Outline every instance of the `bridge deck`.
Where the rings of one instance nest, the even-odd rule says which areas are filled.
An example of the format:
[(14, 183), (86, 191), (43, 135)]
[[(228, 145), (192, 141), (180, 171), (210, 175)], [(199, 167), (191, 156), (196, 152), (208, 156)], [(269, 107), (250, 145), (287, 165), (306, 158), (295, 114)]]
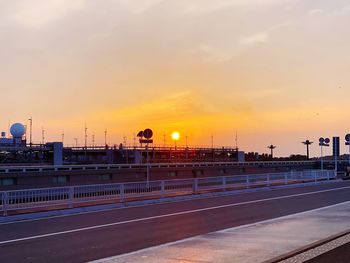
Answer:
[[(230, 228), (254, 223), (350, 201), (350, 182), (335, 182), (328, 184), (282, 189), (229, 196), (224, 196), (159, 204), (70, 215), (0, 224), (0, 262), (84, 262), (123, 254), (159, 245)], [(315, 233), (332, 229), (332, 233), (349, 227), (349, 213), (341, 209), (337, 212), (338, 218), (332, 214), (324, 215), (326, 227), (315, 229), (317, 221), (315, 217), (310, 223)], [(280, 228), (276, 233), (272, 228), (267, 232), (261, 231), (269, 244), (284, 243), (276, 242), (276, 238), (287, 232), (290, 236), (291, 242), (300, 235), (304, 238), (310, 235), (303, 232), (297, 232), (302, 225), (304, 220), (296, 220), (290, 227)], [(218, 249), (236, 250), (245, 243), (239, 240), (233, 243), (225, 242)], [(333, 228), (342, 226), (342, 215), (347, 223), (341, 229)], [(216, 239), (215, 234), (210, 234), (208, 240)], [(192, 260), (196, 260), (196, 255), (200, 258), (200, 254), (193, 254)], [(187, 245), (201, 246), (195, 242)], [(204, 244), (206, 240), (200, 239), (198, 241)], [(252, 231), (251, 241), (255, 239)], [(187, 251), (183, 245), (183, 254)], [(258, 229), (257, 225), (250, 230)], [(325, 237), (330, 233), (323, 232)]]

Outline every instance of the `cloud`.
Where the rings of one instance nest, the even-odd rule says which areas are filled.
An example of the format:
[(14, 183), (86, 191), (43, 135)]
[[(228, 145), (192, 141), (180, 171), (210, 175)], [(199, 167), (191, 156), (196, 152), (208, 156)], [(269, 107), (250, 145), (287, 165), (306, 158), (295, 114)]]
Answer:
[(141, 14), (146, 12), (153, 7), (165, 1), (163, 0), (141, 0), (143, 1), (137, 0), (115, 0), (115, 2), (120, 4), (125, 7), (129, 10), (129, 12), (136, 14)]
[(250, 36), (242, 37), (239, 42), (243, 45), (251, 45), (264, 43), (268, 42), (269, 38), (269, 34), (266, 32), (260, 32)]
[(324, 13), (324, 11), (325, 10), (321, 9), (316, 8), (318, 9), (313, 9), (308, 12), (309, 15), (312, 16), (316, 16), (320, 15)]
[(281, 4), (285, 3), (294, 2), (298, 0), (215, 0), (217, 1), (209, 0), (194, 0), (190, 1), (186, 0), (177, 0), (178, 4), (180, 2), (183, 8), (184, 13), (208, 13), (230, 7), (258, 7), (275, 4)]
[(73, 0), (75, 1), (67, 0), (35, 0), (31, 1), (14, 1), (11, 9), (11, 13), (7, 16), (18, 24), (25, 27), (36, 28), (42, 28), (63, 17), (72, 11), (82, 9), (85, 5), (85, 0)]
[(206, 44), (200, 44), (199, 47), (191, 51), (192, 53), (201, 55), (203, 57), (203, 61), (208, 62), (223, 62), (231, 60), (232, 56), (233, 55), (223, 50), (216, 47), (211, 46)]
[(338, 11), (337, 10), (336, 15), (348, 15), (346, 14), (350, 13), (350, 5), (347, 5), (345, 6)]

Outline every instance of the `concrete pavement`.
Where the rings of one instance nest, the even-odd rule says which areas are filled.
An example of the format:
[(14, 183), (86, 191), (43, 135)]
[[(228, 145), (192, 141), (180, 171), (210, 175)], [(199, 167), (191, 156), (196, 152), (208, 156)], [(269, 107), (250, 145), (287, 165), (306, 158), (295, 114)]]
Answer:
[[(280, 255), (300, 248), (317, 241), (344, 231), (350, 229), (350, 201), (327, 207), (284, 217), (242, 227), (238, 227), (206, 234), (191, 238), (186, 240), (144, 250), (125, 255), (95, 261), (95, 263), (124, 263), (128, 262), (151, 263), (166, 263), (181, 262), (202, 263), (206, 262), (229, 263), (235, 262), (246, 263), (250, 263), (263, 262)], [(283, 261), (286, 262), (304, 262), (304, 260), (309, 260), (319, 255), (315, 251), (313, 255), (295, 257), (294, 259)]]

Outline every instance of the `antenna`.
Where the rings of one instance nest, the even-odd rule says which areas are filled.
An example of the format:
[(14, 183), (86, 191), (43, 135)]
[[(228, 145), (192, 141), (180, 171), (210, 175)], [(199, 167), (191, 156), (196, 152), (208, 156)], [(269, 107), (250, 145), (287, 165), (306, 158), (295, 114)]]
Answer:
[(88, 128), (86, 127), (86, 123), (85, 126), (85, 150), (87, 147), (87, 132)]
[(235, 147), (237, 152), (238, 152), (238, 148), (239, 150), (238, 145), (238, 135), (237, 130), (235, 136), (235, 141), (236, 147)]
[(166, 145), (166, 135), (164, 132), (163, 137), (163, 146), (165, 149)]
[(74, 138), (75, 142), (75, 146), (77, 149), (78, 145), (78, 138)]
[(45, 131), (42, 127), (42, 145), (46, 144), (45, 143)]
[(32, 147), (32, 118), (31, 116), (28, 120), (30, 121), (30, 147)]
[(61, 136), (62, 144), (64, 144), (64, 139), (65, 133), (64, 135), (64, 131), (63, 129)]
[(212, 133), (211, 138), (211, 147), (213, 150), (214, 146), (214, 138)]
[(94, 149), (95, 143), (95, 135), (93, 132), (92, 137), (92, 146)]
[(133, 147), (136, 148), (136, 136), (134, 132), (133, 135)]
[(127, 138), (124, 134), (123, 139), (123, 143), (125, 147), (126, 145), (126, 140)]
[(107, 130), (106, 128), (104, 132), (105, 142), (105, 146), (107, 146)]

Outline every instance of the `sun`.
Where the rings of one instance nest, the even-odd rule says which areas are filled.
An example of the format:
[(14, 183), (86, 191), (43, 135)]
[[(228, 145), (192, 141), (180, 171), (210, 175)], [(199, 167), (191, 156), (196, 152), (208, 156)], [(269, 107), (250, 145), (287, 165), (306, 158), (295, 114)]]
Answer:
[(180, 138), (180, 133), (176, 131), (175, 131), (171, 134), (171, 138), (175, 141), (179, 140)]

